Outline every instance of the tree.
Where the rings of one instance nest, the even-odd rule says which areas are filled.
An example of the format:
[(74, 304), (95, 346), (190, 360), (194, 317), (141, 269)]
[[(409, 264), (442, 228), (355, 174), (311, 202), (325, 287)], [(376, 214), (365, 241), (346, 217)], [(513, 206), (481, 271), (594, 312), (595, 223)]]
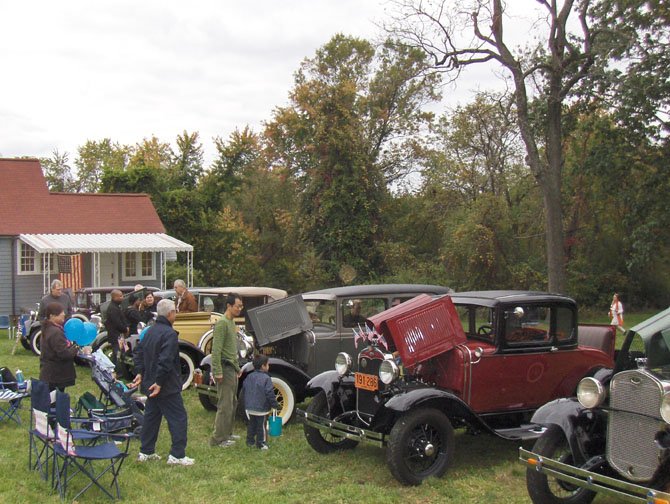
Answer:
[[(546, 237), (548, 287), (550, 291), (565, 292), (566, 285), (563, 210), (561, 199), (563, 156), (563, 141), (562, 118), (564, 101), (579, 81), (587, 76), (597, 56), (592, 49), (595, 35), (589, 27), (588, 11), (591, 0), (565, 0), (560, 7), (557, 1), (537, 0), (548, 18), (544, 47), (538, 44), (525, 54), (514, 54), (506, 42), (505, 33), (505, 6), (502, 0), (476, 0), (466, 6), (463, 2), (442, 0), (435, 3), (411, 0), (400, 0), (396, 2), (400, 12), (390, 30), (408, 44), (422, 49), (428, 54), (435, 69), (456, 75), (466, 66), (488, 62), (496, 62), (512, 76), (518, 126), (526, 151), (526, 161), (543, 195)], [(530, 103), (533, 87), (543, 105), (543, 118), (539, 135), (534, 132)], [(470, 30), (473, 36), (471, 43), (461, 43), (462, 30)], [(580, 27), (573, 33), (570, 16), (576, 16)]]
[(635, 134), (639, 138), (652, 138), (661, 142), (667, 142), (667, 134), (670, 130), (670, 10), (667, 0), (601, 0), (593, 10), (594, 24), (601, 34), (597, 41), (597, 48), (605, 56), (599, 60), (597, 68), (580, 91), (601, 108), (609, 109), (617, 121), (629, 130), (628, 135)]
[(479, 93), (472, 102), (440, 117), (433, 129), (434, 136), (430, 147), (425, 151), (426, 167), (423, 172), (427, 185), (439, 185), (445, 188), (452, 188), (459, 196), (459, 201), (473, 202), (481, 195), (488, 193), (503, 198), (509, 208), (514, 207), (510, 187), (515, 180), (526, 175), (528, 171), (523, 168), (523, 149), (519, 137), (519, 132), (516, 126), (514, 104), (510, 97), (503, 95)]
[(107, 138), (100, 141), (87, 141), (83, 146), (78, 149), (78, 156), (74, 163), (77, 168), (77, 175), (75, 183), (75, 188), (77, 192), (89, 192), (93, 193), (99, 190), (101, 177), (105, 171), (116, 169), (124, 169), (128, 162), (131, 148), (111, 141), (111, 139)]
[[(429, 118), (421, 109), (425, 102), (435, 98), (437, 76), (425, 76), (423, 56), (419, 51), (387, 42), (377, 50), (367, 41), (337, 34), (311, 58), (304, 61), (296, 74), (295, 86), (290, 95), (291, 105), (276, 110), (272, 121), (266, 125), (265, 135), (269, 140), (269, 157), (274, 166), (287, 169), (298, 185), (304, 237), (328, 266), (332, 282), (364, 281), (380, 273), (381, 207), (388, 196), (387, 184), (407, 172), (410, 163), (405, 146), (412, 141)], [(353, 272), (342, 276), (341, 271)]]
[(69, 154), (66, 152), (61, 154), (56, 148), (50, 158), (41, 158), (40, 162), (50, 191), (55, 192), (70, 192), (74, 189), (75, 185), (73, 178), (72, 169), (69, 163)]
[(171, 173), (171, 186), (186, 189), (195, 189), (200, 178), (203, 174), (203, 151), (202, 144), (199, 143), (199, 134), (196, 132), (189, 134), (186, 130), (178, 136), (176, 141), (178, 149), (172, 160)]

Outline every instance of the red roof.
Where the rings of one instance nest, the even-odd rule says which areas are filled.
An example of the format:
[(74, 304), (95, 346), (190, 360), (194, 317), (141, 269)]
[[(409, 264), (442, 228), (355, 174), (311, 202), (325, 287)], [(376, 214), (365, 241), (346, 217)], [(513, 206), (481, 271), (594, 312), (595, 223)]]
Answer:
[(38, 159), (0, 159), (0, 235), (38, 234), (42, 233), (65, 234), (134, 233), (165, 233), (165, 229), (148, 195), (144, 194), (103, 194), (49, 193)]

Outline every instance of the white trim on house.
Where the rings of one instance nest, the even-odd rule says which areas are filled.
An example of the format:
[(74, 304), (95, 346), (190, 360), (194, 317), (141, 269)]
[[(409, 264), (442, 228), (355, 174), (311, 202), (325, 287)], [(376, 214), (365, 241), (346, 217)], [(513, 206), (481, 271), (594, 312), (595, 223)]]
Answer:
[[(187, 285), (192, 287), (193, 277), (193, 246), (163, 233), (144, 233), (125, 234), (19, 234), (20, 240), (33, 248), (40, 254), (45, 254), (49, 257), (54, 254), (93, 253), (93, 287), (100, 286), (100, 253), (115, 253), (119, 254), (149, 252), (160, 253), (161, 271), (162, 269), (161, 287), (165, 288), (166, 275), (165, 268), (166, 259), (169, 255), (176, 257), (176, 252), (187, 252)], [(49, 274), (46, 270), (42, 272), (44, 285), (48, 285), (50, 280)], [(155, 258), (152, 263), (153, 276), (146, 279), (155, 278), (156, 265)], [(144, 277), (132, 277), (139, 280)]]
[(138, 233), (134, 234), (20, 234), (19, 238), (40, 253), (78, 253), (97, 252), (101, 253), (146, 252), (193, 252), (193, 246), (165, 234), (161, 233)]

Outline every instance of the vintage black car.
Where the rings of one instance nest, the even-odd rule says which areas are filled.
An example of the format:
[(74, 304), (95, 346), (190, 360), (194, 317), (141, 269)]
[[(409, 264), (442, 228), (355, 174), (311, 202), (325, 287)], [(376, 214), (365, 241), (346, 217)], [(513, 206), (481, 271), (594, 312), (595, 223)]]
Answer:
[[(241, 337), (240, 346), (243, 347), (245, 338), (252, 348), (270, 356), (270, 372), (281, 407), (279, 413), (285, 424), (293, 415), (296, 405), (309, 396), (306, 386), (311, 377), (332, 367), (333, 361), (338, 352), (354, 352), (354, 330), (364, 325), (367, 318), (423, 293), (434, 295), (452, 292), (448, 287), (422, 284), (383, 284), (339, 287), (308, 292), (301, 295), (301, 303), (292, 299), (276, 301), (263, 307), (255, 308), (249, 312), (265, 311), (269, 316), (266, 329), (259, 333), (260, 327), (247, 326), (249, 336)], [(197, 386), (201, 403), (207, 409), (216, 410), (216, 388), (210, 384), (210, 356), (200, 364), (204, 374), (204, 383)], [(248, 359), (243, 359), (243, 373), (240, 380), (240, 388), (246, 376), (253, 369)], [(295, 320), (294, 331), (285, 331), (286, 320)], [(309, 331), (301, 331), (308, 326)], [(307, 315), (307, 321), (302, 320)]]
[(629, 502), (670, 504), (670, 308), (630, 329), (617, 356), (614, 368), (604, 368), (579, 383), (576, 398), (558, 399), (537, 410), (532, 420), (546, 429), (531, 451), (520, 448), (520, 461), (527, 465), (527, 486), (530, 497), (535, 504), (554, 503), (585, 504), (591, 502), (597, 493), (619, 496)]
[(615, 331), (612, 326), (577, 326), (577, 305), (570, 297), (538, 292), (498, 291), (456, 293), (438, 297), (420, 296), (369, 318), (367, 329), (359, 330), (355, 338), (359, 345), (356, 364), (348, 352), (340, 352), (334, 360), (335, 369), (316, 376), (308, 384), (308, 393), (314, 395), (306, 410), (297, 414), (303, 419), (305, 437), (312, 448), (321, 453), (352, 448), (362, 441), (386, 448), (386, 462), (393, 476), (403, 484), (418, 485), (427, 477), (443, 475), (454, 458), (454, 429), (464, 427), (473, 433), (491, 433), (507, 439), (533, 439), (542, 433), (529, 421), (533, 411), (552, 399), (573, 393), (581, 379), (613, 364)]

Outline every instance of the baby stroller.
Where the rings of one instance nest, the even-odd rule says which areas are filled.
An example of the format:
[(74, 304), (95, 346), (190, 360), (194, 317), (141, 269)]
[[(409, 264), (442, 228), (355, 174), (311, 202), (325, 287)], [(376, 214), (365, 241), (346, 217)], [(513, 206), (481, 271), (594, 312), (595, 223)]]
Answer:
[(100, 394), (98, 398), (89, 392), (84, 393), (78, 400), (77, 413), (80, 417), (85, 411), (92, 420), (98, 420), (105, 423), (109, 432), (131, 431), (139, 435), (144, 421), (144, 403), (147, 397), (135, 395), (137, 388), (128, 388), (121, 382), (116, 380), (113, 375), (114, 365), (102, 351), (99, 350), (92, 355), (83, 357), (90, 363), (92, 379), (100, 389)]

